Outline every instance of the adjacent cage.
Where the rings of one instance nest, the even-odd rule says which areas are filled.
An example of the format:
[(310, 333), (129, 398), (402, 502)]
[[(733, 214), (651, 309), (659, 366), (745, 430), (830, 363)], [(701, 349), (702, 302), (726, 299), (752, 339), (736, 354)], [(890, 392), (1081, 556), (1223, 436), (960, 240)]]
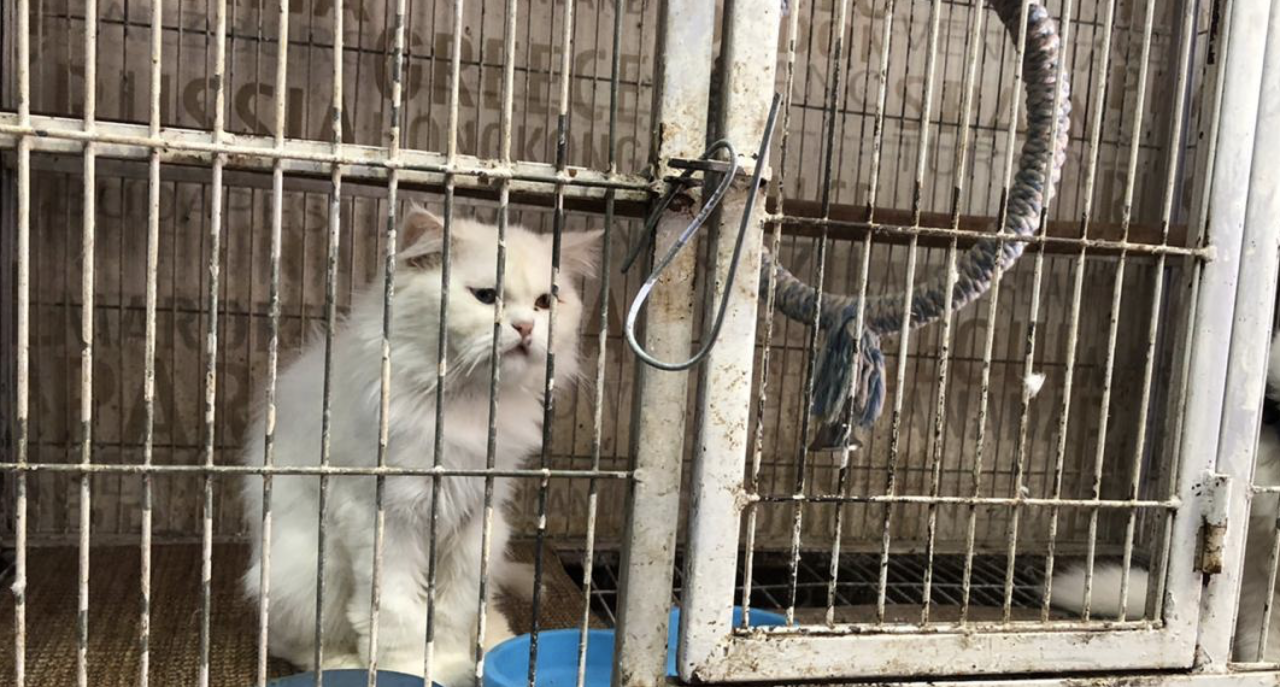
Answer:
[[(655, 685), (665, 674), (667, 599), (682, 607), (677, 671), (687, 681), (882, 678), (1276, 668), (1266, 646), (1271, 608), (1235, 612), (1242, 591), (1274, 588), (1275, 519), (1261, 510), (1277, 489), (1252, 467), (1276, 279), (1276, 172), (1268, 158), (1280, 97), (1280, 4), (1266, 0), (1015, 0), (1009, 25), (987, 3), (934, 0), (581, 1), (489, 0), (133, 1), (6, 0), (3, 18), (0, 351), (6, 439), (0, 469), (6, 597), (0, 639), (12, 661), (0, 684), (261, 684), (294, 668), (266, 654), (271, 619), (238, 591), (249, 557), (236, 478), (305, 474), (319, 483), (373, 477), (518, 483), (507, 510), (517, 536), (506, 554), (531, 565), (530, 595), (476, 602), (482, 614), (503, 613), (517, 632), (617, 626), (616, 682)], [(553, 233), (604, 228), (599, 276), (581, 280), (580, 378), (557, 379), (550, 361), (541, 447), (517, 471), (494, 468), (492, 402), (487, 468), (385, 467), (388, 426), (379, 427), (379, 468), (240, 464), (244, 445), (273, 439), (248, 432), (254, 408), (273, 409), (277, 377), (308, 341), (330, 341), (362, 288), (393, 291), (398, 228), (412, 201), (443, 216)], [(907, 299), (930, 278), (951, 288), (962, 254), (997, 238), (1025, 248), (979, 298), (919, 330), (909, 320), (883, 338), (883, 414), (837, 445), (817, 440), (824, 421), (812, 411), (828, 331), (782, 314), (762, 253), (827, 294)], [(1070, 85), (1063, 167), (1028, 237), (1001, 236), (1020, 150), (1037, 143), (1028, 126), (1025, 16), (1046, 17), (1056, 33), (1055, 76)], [(638, 338), (652, 356), (675, 361), (710, 343), (696, 372), (663, 372), (639, 362), (627, 342), (627, 315), (654, 262), (690, 222), (721, 169), (707, 166), (651, 228), (644, 221), (653, 204), (716, 138), (731, 142), (744, 168), (701, 237), (657, 279)], [(1081, 613), (1054, 604), (1053, 573), (1115, 564), (1124, 572), (1114, 581), (1086, 571)], [(784, 616), (776, 628), (732, 624), (732, 606)], [(1142, 599), (1119, 617), (1089, 607), (1108, 594)], [(757, 150), (775, 92), (782, 100), (766, 158)], [(633, 268), (620, 267), (651, 230), (654, 241)], [(388, 353), (381, 394), (401, 381)], [(759, 165), (765, 182), (754, 195), (744, 181)], [(708, 339), (722, 303), (725, 326)]]
[[(875, 360), (855, 373), (851, 424), (868, 417), (855, 442), (833, 446), (821, 441), (830, 342), (770, 310), (795, 290), (766, 273), (762, 350), (728, 352), (721, 373), (756, 372), (754, 401), (720, 395), (699, 406), (704, 418), (682, 595), (681, 678), (714, 681), (1123, 670), (1227, 665), (1242, 585), (1239, 638), (1267, 637), (1275, 559), (1243, 534), (1264, 367), (1260, 357), (1273, 312), (1275, 240), (1264, 210), (1274, 197), (1274, 169), (1253, 152), (1269, 150), (1259, 127), (1274, 89), (1261, 71), (1277, 40), (1266, 9), (1241, 5), (1066, 3), (1050, 6), (1057, 36), (1031, 47), (1055, 28), (1002, 26), (986, 8), (940, 4), (903, 10), (836, 2), (822, 22), (784, 21), (780, 72), (788, 87), (790, 121), (783, 119), (769, 251), (844, 308), (856, 346), (882, 353), (861, 331), (884, 337), (885, 413), (875, 421)], [(1071, 143), (1056, 196), (1040, 176), (1040, 210), (1019, 263), (997, 267), (989, 291), (967, 310), (931, 312), (935, 292), (961, 299), (958, 281), (973, 280), (983, 224), (1006, 224), (1015, 182), (1013, 152), (1037, 142), (1018, 119), (1017, 98), (983, 97), (991, 87), (1017, 92), (1025, 78), (1031, 119), (1033, 84), (1071, 82), (1071, 120), (1040, 125), (1040, 151), (1069, 125)], [(730, 604), (784, 608), (786, 627), (750, 628), (729, 621)], [(1265, 507), (1275, 488), (1258, 486), (1252, 529), (1274, 532)], [(770, 41), (766, 22), (736, 24), (742, 47)], [(1083, 588), (1052, 589), (1055, 573), (1080, 566)], [(795, 104), (811, 105), (821, 126), (795, 136), (788, 125), (810, 114)], [(1006, 42), (1019, 48), (999, 57), (991, 51)], [(818, 184), (806, 185), (803, 170), (819, 171)], [(912, 318), (936, 320), (928, 329), (914, 329)], [(998, 219), (971, 217), (987, 205)], [(893, 328), (870, 329), (878, 316)]]

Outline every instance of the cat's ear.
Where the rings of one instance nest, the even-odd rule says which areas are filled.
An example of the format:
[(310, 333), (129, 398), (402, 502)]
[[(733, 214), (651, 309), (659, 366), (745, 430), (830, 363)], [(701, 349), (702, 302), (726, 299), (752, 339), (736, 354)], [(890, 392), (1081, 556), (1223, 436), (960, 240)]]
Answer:
[(561, 247), (560, 262), (562, 269), (574, 275), (590, 278), (596, 276), (599, 259), (600, 247), (603, 231), (597, 230), (566, 232), (561, 236)]
[(444, 225), (441, 219), (424, 208), (415, 204), (411, 206), (404, 219), (400, 230), (401, 238), (400, 254), (403, 261), (410, 266), (422, 269), (427, 269), (438, 264), (440, 255), (443, 249), (443, 237)]

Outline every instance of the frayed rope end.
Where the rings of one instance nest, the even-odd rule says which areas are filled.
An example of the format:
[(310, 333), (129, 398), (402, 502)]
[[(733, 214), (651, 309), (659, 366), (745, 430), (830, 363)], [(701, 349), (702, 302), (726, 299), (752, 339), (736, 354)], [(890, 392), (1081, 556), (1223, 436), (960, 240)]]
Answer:
[[(828, 329), (825, 344), (818, 365), (814, 393), (813, 414), (829, 427), (842, 428), (841, 434), (848, 440), (849, 423), (865, 428), (872, 426), (881, 414), (885, 398), (884, 361), (878, 334), (864, 328), (856, 352), (853, 335), (854, 323), (851, 317), (841, 325)], [(855, 351), (859, 358), (854, 362)]]

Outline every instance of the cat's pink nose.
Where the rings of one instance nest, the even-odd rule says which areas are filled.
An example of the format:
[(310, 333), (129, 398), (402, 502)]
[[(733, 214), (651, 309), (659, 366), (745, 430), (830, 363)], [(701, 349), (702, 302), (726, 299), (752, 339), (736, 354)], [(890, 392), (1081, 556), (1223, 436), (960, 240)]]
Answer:
[(532, 321), (518, 321), (511, 324), (520, 334), (523, 343), (528, 343), (532, 335), (534, 324)]

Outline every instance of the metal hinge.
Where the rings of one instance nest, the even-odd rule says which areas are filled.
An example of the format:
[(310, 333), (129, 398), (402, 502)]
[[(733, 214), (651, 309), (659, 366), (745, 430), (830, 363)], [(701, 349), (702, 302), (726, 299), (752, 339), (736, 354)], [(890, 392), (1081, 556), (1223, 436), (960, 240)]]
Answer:
[(1223, 552), (1228, 524), (1228, 506), (1230, 502), (1232, 481), (1228, 475), (1216, 473), (1205, 473), (1194, 491), (1201, 501), (1200, 508), (1201, 523), (1198, 531), (1196, 563), (1195, 569), (1205, 575), (1216, 575), (1223, 571)]

